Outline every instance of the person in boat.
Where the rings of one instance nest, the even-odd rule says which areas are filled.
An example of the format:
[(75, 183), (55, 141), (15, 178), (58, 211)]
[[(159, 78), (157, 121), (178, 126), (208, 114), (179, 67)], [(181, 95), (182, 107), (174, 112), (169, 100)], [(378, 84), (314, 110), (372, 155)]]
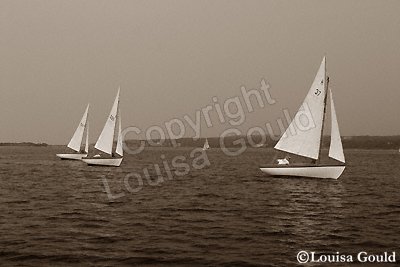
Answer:
[(290, 156), (286, 156), (285, 158), (281, 159), (277, 159), (278, 166), (279, 165), (288, 165), (290, 164), (289, 159), (290, 161)]

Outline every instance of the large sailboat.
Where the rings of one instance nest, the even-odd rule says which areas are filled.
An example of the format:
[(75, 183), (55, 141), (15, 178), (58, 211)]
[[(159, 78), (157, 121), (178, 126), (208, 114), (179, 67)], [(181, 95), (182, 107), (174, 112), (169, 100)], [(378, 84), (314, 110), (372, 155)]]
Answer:
[[(113, 106), (102, 131), (95, 145), (95, 148), (100, 151), (105, 153), (107, 155), (106, 157), (97, 155), (92, 158), (81, 159), (89, 165), (112, 166), (119, 167), (123, 159), (122, 135), (121, 128), (121, 115), (119, 109), (120, 89), (118, 89), (118, 92), (114, 102)], [(115, 132), (117, 122), (118, 120), (118, 127), (117, 142), (116, 146), (115, 153), (113, 153), (113, 148)]]
[[(58, 157), (64, 160), (80, 160), (88, 155), (89, 143), (89, 124), (88, 120), (89, 104), (88, 104), (86, 109), (80, 122), (73, 136), (67, 146), (68, 147), (77, 152), (78, 153), (62, 154), (56, 154)], [(85, 129), (86, 131), (86, 136), (85, 147), (83, 151), (81, 147), (84, 135)]]
[[(326, 73), (326, 58), (324, 57), (311, 87), (302, 105), (291, 123), (274, 148), (280, 151), (299, 156), (307, 159), (311, 159), (311, 163), (290, 163), (287, 158), (278, 160), (278, 164), (270, 165), (259, 168), (264, 172), (272, 176), (287, 176), (338, 179), (345, 169), (345, 159), (333, 100), (332, 96), (332, 92), (328, 86), (329, 82), (329, 78)], [(335, 161), (333, 164), (321, 164), (320, 162), (323, 132), (327, 102), (328, 92), (329, 91), (331, 114), (331, 136), (329, 153), (329, 157)], [(315, 127), (304, 130), (301, 125), (301, 116), (305, 115), (311, 119)]]

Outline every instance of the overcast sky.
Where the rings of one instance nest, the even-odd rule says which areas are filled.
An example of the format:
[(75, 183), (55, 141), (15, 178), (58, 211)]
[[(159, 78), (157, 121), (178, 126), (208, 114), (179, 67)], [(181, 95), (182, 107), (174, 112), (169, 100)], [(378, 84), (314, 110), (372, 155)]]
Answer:
[[(188, 115), (194, 119), (196, 110), (213, 103), (212, 97), (217, 96), (220, 101), (240, 94), (240, 87), (259, 88), (263, 78), (269, 82), (271, 94), (277, 101), (274, 105), (256, 109), (239, 128), (244, 131), (250, 127), (261, 126), (283, 116), (282, 109), (287, 108), (294, 114), (309, 89), (322, 58), (326, 53), (341, 135), (400, 135), (400, 75), (400, 1), (217, 1), (121, 1), (30, 1), (0, 0), (0, 142), (22, 141), (45, 142), (52, 144), (67, 144), (74, 131), (88, 102), (90, 102), (91, 142), (95, 142), (110, 110), (117, 88), (121, 85), (121, 107), (123, 127), (137, 126), (144, 130), (151, 125), (162, 125), (166, 121)], [(214, 123), (214, 127), (202, 130), (203, 136), (216, 136), (224, 129), (231, 127), (228, 123)]]

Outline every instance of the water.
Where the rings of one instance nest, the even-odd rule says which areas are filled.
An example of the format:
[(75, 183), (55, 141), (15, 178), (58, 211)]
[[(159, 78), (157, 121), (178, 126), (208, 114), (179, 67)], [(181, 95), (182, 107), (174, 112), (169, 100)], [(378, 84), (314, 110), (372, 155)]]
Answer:
[[(211, 166), (198, 170), (192, 169), (186, 176), (177, 176), (156, 186), (150, 186), (145, 182), (141, 191), (134, 193), (129, 193), (123, 183), (124, 177), (131, 172), (141, 174), (146, 166), (154, 179), (155, 175), (154, 163), (163, 164), (160, 155), (165, 154), (167, 163), (176, 155), (183, 155), (191, 165), (190, 148), (151, 148), (136, 156), (127, 156), (120, 168), (103, 168), (86, 166), (80, 162), (58, 160), (54, 155), (64, 149), (57, 147), (0, 147), (0, 266), (288, 266), (296, 264), (296, 254), (301, 250), (332, 253), (356, 254), (361, 251), (380, 254), (385, 251), (397, 251), (399, 255), (400, 181), (400, 155), (393, 151), (346, 151), (348, 166), (340, 180), (298, 179), (268, 178), (259, 171), (258, 165), (269, 162), (274, 152), (266, 149), (250, 149), (239, 157), (227, 157), (217, 148), (207, 152)], [(125, 196), (109, 202), (101, 176), (106, 177), (112, 194), (124, 193)]]

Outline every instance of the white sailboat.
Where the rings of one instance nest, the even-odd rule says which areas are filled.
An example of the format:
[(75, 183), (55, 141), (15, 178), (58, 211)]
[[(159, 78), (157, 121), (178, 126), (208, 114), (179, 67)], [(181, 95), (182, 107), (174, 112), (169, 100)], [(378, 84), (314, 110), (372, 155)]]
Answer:
[[(56, 154), (58, 157), (64, 160), (80, 160), (88, 155), (89, 143), (89, 128), (88, 115), (90, 103), (88, 105), (78, 126), (75, 132), (68, 145), (66, 146), (68, 147), (77, 152), (78, 153), (62, 154)], [(85, 147), (83, 151), (82, 152), (81, 147), (85, 130), (86, 130), (86, 136)]]
[[(114, 102), (113, 106), (102, 131), (95, 145), (96, 149), (105, 153), (112, 157), (104, 157), (97, 155), (93, 158), (81, 159), (89, 165), (112, 166), (119, 167), (123, 159), (122, 137), (121, 126), (121, 116), (119, 110), (119, 105), (120, 89), (118, 89), (118, 92)], [(113, 148), (114, 138), (117, 120), (118, 120), (118, 137), (115, 152), (121, 157), (117, 157), (113, 152), (112, 154)]]
[(206, 151), (204, 150), (209, 150), (210, 148), (207, 137), (203, 146), (203, 150)]
[[(264, 172), (272, 176), (289, 176), (338, 179), (345, 169), (345, 160), (334, 104), (331, 91), (328, 86), (329, 80), (326, 74), (326, 58), (324, 57), (313, 83), (303, 103), (292, 122), (274, 148), (278, 150), (310, 159), (312, 159), (312, 163), (308, 164), (292, 164), (288, 162), (289, 157), (279, 161), (279, 165), (271, 165), (259, 168)], [(338, 164), (320, 164), (323, 129), (328, 93), (329, 89), (329, 93), (331, 110), (331, 137), (329, 153), (329, 157), (335, 160)], [(305, 114), (308, 118), (312, 118), (315, 126), (310, 129), (305, 130), (300, 129), (298, 123), (301, 119), (300, 117)]]

